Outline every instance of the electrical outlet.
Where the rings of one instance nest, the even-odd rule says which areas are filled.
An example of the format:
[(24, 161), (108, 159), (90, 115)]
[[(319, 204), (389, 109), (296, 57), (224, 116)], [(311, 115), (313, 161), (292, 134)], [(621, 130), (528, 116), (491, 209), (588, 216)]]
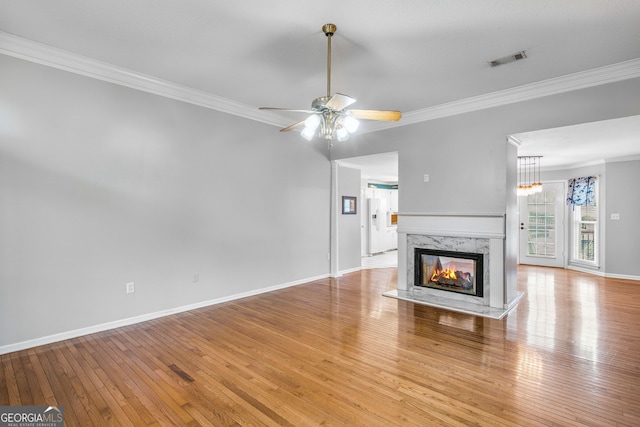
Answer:
[(612, 213), (611, 216), (611, 220), (620, 220), (620, 214), (618, 213)]
[(130, 282), (126, 284), (126, 292), (127, 294), (134, 293), (135, 289), (135, 284), (134, 282)]
[(424, 174), (424, 178), (423, 176), (424, 182), (429, 182), (429, 174)]
[(197, 271), (195, 274), (194, 272), (193, 278), (193, 282), (195, 283), (199, 281), (199, 274)]

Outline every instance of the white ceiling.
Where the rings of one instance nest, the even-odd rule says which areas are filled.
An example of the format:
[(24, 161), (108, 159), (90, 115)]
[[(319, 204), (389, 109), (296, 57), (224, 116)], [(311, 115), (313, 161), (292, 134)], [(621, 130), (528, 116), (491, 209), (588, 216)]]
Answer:
[[(520, 145), (517, 153), (522, 156), (541, 156), (541, 170), (551, 170), (581, 166), (626, 158), (640, 159), (640, 115), (622, 118), (571, 126), (522, 133), (511, 135)], [(398, 152), (390, 152), (350, 158), (339, 161), (342, 165), (360, 169), (362, 178), (375, 182), (390, 183), (398, 183)]]
[(368, 181), (393, 184), (398, 184), (398, 152), (384, 153), (350, 158), (339, 161), (342, 166), (354, 168), (361, 170), (361, 178)]
[(522, 133), (513, 135), (521, 144), (518, 150), (518, 154), (524, 156), (531, 156), (542, 155), (541, 164), (541, 169), (557, 169), (561, 166), (567, 168), (605, 161), (613, 161), (634, 156), (640, 159), (640, 115), (578, 125)]
[[(332, 40), (332, 91), (348, 94), (358, 100), (353, 108), (401, 110), (405, 116), (415, 111), (561, 76), (640, 58), (640, 0), (488, 0), (470, 1), (400, 0), (374, 3), (369, 0), (334, 0), (312, 1), (290, 0), (246, 0), (238, 1), (204, 0), (30, 0), (26, 1), (0, 0), (0, 31), (11, 34), (251, 106), (270, 106), (307, 109), (314, 98), (326, 95), (326, 38), (320, 29), (324, 23), (335, 23), (338, 29)], [(527, 59), (498, 67), (489, 67), (488, 61), (523, 50), (527, 51)], [(522, 134), (523, 149), (528, 148), (531, 135)], [(289, 115), (286, 120), (298, 121), (301, 116)], [(558, 133), (550, 132), (542, 135), (558, 138)], [(554, 143), (547, 143), (545, 150), (555, 147)]]

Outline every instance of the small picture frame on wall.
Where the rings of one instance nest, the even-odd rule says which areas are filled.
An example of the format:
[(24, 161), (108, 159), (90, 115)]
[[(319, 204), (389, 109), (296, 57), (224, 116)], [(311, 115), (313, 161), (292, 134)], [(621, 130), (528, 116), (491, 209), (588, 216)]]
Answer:
[(354, 216), (357, 212), (357, 198), (354, 196), (342, 196), (342, 214), (354, 214)]

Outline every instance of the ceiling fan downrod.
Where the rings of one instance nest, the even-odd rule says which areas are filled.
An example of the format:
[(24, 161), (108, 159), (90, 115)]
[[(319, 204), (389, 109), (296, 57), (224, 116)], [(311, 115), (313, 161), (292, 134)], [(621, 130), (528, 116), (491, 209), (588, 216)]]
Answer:
[(328, 39), (328, 46), (327, 67), (327, 98), (331, 97), (331, 39), (337, 29), (336, 24), (326, 23), (322, 28), (323, 32), (324, 32)]

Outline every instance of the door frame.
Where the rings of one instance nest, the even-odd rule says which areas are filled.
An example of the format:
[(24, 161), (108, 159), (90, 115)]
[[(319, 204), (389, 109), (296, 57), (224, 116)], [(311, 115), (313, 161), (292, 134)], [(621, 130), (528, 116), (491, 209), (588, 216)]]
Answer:
[(566, 268), (568, 264), (568, 211), (565, 201), (565, 197), (567, 184), (567, 180), (549, 180), (547, 181), (542, 181), (543, 189), (545, 185), (556, 184), (562, 184), (562, 189), (561, 193), (556, 200), (556, 235), (563, 238), (560, 246), (556, 243), (556, 251), (561, 253), (554, 258), (536, 257), (527, 257), (526, 262), (522, 259), (523, 248), (522, 245), (527, 245), (528, 241), (522, 238), (524, 234), (520, 226), (523, 222), (521, 217), (522, 211), (522, 202), (527, 199), (522, 196), (518, 196), (517, 204), (518, 206), (518, 247), (517, 264), (525, 263), (529, 265), (544, 266), (562, 268)]

